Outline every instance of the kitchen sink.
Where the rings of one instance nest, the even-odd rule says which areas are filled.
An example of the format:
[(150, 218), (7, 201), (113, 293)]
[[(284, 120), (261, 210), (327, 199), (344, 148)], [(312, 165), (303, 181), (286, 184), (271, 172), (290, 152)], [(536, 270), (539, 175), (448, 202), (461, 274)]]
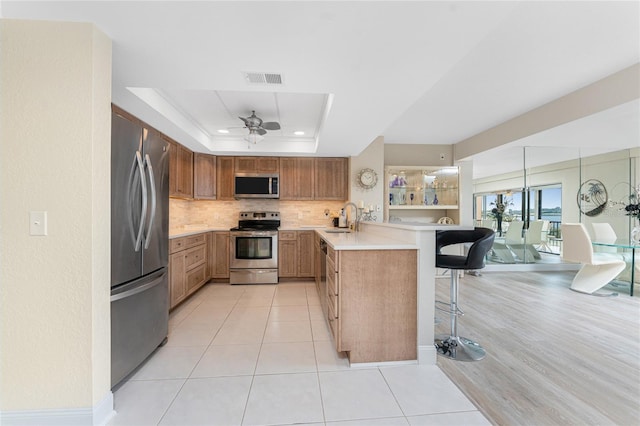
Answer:
[(351, 230), (347, 229), (326, 229), (325, 232), (330, 233), (351, 233)]

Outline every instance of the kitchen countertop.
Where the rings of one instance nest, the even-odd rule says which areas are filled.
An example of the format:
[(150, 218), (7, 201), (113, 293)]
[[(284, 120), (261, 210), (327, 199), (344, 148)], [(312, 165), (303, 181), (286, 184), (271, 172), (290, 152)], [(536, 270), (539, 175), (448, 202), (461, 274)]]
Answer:
[(397, 240), (370, 233), (364, 232), (335, 233), (327, 232), (327, 230), (337, 228), (324, 228), (315, 230), (334, 250), (390, 250), (413, 249), (418, 249), (418, 245), (401, 240)]
[(207, 232), (218, 231), (229, 231), (230, 228), (224, 228), (209, 226), (194, 226), (192, 227), (188, 227), (177, 229), (170, 230), (169, 235), (169, 239), (179, 238), (182, 237), (194, 235)]

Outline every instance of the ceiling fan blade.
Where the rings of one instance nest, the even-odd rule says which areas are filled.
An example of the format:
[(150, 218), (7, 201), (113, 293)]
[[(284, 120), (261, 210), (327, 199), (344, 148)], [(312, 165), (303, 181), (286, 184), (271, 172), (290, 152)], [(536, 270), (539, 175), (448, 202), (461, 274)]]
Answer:
[(268, 130), (278, 130), (281, 128), (279, 123), (277, 122), (263, 122), (261, 127)]
[(261, 128), (259, 128), (255, 131), (260, 135), (263, 135), (267, 133), (267, 131)]

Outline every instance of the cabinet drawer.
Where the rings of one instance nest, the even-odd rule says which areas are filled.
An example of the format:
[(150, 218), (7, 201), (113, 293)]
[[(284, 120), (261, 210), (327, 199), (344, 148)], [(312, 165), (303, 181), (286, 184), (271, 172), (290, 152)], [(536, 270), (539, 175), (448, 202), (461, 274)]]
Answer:
[(337, 280), (338, 278), (336, 273), (329, 267), (327, 267), (327, 290), (328, 294), (332, 294), (332, 295), (336, 296), (339, 294), (339, 290)]
[(329, 304), (328, 311), (328, 323), (330, 327), (331, 333), (336, 343), (336, 349), (341, 350), (337, 348), (338, 339), (338, 334), (337, 336), (338, 328), (338, 319), (333, 311), (333, 308), (331, 304)]
[(328, 300), (329, 312), (331, 316), (332, 314), (332, 318), (338, 318), (339, 316), (338, 311), (339, 313), (338, 306), (338, 296), (331, 293), (329, 293), (328, 296)]
[(332, 261), (334, 266), (333, 267), (335, 270), (336, 260), (336, 252), (332, 247), (328, 246), (327, 247), (327, 257)]
[(297, 232), (295, 231), (279, 231), (278, 236), (280, 240), (296, 240), (297, 238)]
[(170, 239), (170, 254), (183, 250), (186, 248), (186, 240), (185, 236), (180, 238)]
[(187, 271), (198, 265), (205, 263), (206, 259), (206, 246), (199, 246), (189, 249), (185, 254), (185, 267)]
[(204, 283), (205, 279), (206, 269), (206, 265), (202, 265), (198, 267), (193, 269), (186, 274), (186, 281), (187, 293), (189, 293), (195, 288)]
[(186, 248), (190, 248), (199, 245), (204, 244), (206, 241), (206, 233), (202, 233), (196, 235), (185, 237), (186, 241)]

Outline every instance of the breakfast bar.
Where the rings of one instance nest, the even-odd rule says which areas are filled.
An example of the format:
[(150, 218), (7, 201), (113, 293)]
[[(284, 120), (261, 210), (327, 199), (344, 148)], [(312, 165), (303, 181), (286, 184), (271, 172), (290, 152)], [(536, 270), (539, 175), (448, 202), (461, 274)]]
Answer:
[(336, 233), (326, 229), (317, 229), (318, 236), (327, 244), (327, 255), (326, 288), (321, 282), (318, 289), (322, 300), (323, 292), (327, 294), (325, 311), (338, 351), (348, 352), (351, 364), (372, 364), (394, 362), (416, 362), (420, 364), (436, 364), (436, 354), (434, 346), (434, 314), (436, 269), (435, 264), (435, 232), (439, 230), (473, 229), (469, 226), (416, 223), (362, 223), (360, 232)]

